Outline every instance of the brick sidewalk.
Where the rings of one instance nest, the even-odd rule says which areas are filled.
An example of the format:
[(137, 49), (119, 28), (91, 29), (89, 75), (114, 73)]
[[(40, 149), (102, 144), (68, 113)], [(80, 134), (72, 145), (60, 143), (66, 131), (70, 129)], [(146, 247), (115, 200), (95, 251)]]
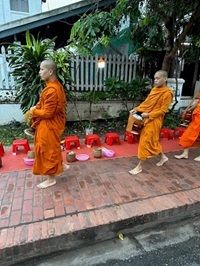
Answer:
[(191, 160), (178, 160), (173, 158), (173, 153), (168, 153), (170, 160), (162, 167), (155, 167), (156, 158), (145, 162), (144, 171), (136, 176), (131, 176), (128, 172), (136, 163), (136, 158), (126, 158), (79, 162), (72, 164), (70, 170), (58, 178), (57, 186), (42, 190), (37, 188), (36, 184), (42, 181), (40, 177), (34, 177), (30, 171), (12, 172), (0, 174), (0, 265), (9, 265), (14, 262), (55, 251), (77, 247), (85, 244), (115, 237), (119, 230), (141, 230), (142, 225), (150, 226), (151, 224), (184, 218), (199, 213), (200, 197), (200, 163), (192, 159), (199, 154), (195, 148), (191, 153)]

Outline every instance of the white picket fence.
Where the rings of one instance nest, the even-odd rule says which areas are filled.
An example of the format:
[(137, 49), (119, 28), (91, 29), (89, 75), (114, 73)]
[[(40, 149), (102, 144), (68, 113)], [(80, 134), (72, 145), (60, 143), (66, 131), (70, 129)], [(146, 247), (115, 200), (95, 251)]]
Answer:
[(105, 55), (103, 58), (105, 62), (105, 68), (98, 68), (98, 63), (99, 57), (97, 56), (91, 57), (93, 56), (83, 58), (79, 56), (72, 57), (70, 61), (70, 70), (72, 79), (74, 82), (77, 91), (91, 91), (93, 90), (98, 91), (102, 91), (104, 87), (105, 80), (111, 77), (114, 77), (120, 80), (124, 81), (129, 82), (136, 77), (136, 72), (137, 62), (136, 57), (129, 59), (128, 57), (116, 55)]
[[(70, 72), (72, 79), (74, 82), (75, 88), (69, 86), (70, 91), (75, 89), (78, 91), (92, 91), (90, 90), (102, 91), (104, 87), (104, 83), (107, 78), (114, 77), (124, 81), (128, 82), (135, 78), (136, 72), (137, 61), (135, 57), (129, 58), (124, 56), (112, 55), (106, 56), (106, 54), (103, 58), (105, 61), (105, 68), (98, 68), (98, 56), (82, 57), (78, 56), (70, 58)], [(0, 90), (14, 90), (15, 87), (14, 80), (11, 74), (11, 69), (9, 68), (7, 55), (6, 50), (4, 46), (2, 46), (0, 56)]]

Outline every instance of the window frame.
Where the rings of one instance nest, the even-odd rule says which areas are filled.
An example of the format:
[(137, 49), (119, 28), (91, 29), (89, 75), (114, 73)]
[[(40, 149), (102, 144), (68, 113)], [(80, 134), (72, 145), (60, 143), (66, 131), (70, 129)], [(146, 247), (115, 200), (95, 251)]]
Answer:
[[(11, 11), (16, 12), (29, 13), (29, 0), (14, 0), (10, 0), (10, 9)], [(24, 2), (26, 1), (25, 6), (25, 8), (23, 8), (24, 6)]]

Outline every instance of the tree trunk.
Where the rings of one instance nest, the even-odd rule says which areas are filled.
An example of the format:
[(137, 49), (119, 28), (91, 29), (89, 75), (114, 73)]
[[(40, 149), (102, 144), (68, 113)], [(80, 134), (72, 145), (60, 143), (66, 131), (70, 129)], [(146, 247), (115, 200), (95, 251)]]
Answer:
[(162, 65), (162, 70), (168, 71), (166, 72), (169, 73), (170, 68), (173, 58), (173, 57), (172, 53), (167, 53), (166, 51), (166, 53), (163, 60)]
[(171, 32), (171, 27), (173, 23), (173, 21), (171, 21), (173, 17), (170, 17), (168, 21), (166, 21), (165, 25), (168, 31), (168, 36), (166, 44), (166, 52), (162, 65), (162, 69), (168, 72), (169, 72), (171, 64), (173, 58), (176, 54), (178, 50), (181, 46), (184, 41), (185, 41), (186, 37), (189, 33), (194, 23), (197, 22), (200, 16), (200, 3), (190, 18), (188, 22), (183, 29), (183, 30), (176, 40), (174, 44), (172, 44), (171, 39), (173, 35), (172, 30)]
[(194, 74), (193, 73), (192, 87), (194, 88), (195, 87), (195, 83), (198, 77), (199, 62), (199, 55), (195, 63)]

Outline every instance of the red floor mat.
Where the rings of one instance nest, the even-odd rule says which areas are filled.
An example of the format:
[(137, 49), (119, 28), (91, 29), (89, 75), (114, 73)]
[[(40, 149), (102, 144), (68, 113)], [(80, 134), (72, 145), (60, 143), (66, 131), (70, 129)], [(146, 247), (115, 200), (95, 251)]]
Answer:
[[(11, 149), (9, 148), (5, 150), (5, 154), (2, 158), (3, 163), (3, 167), (1, 168), (0, 169), (0, 173), (11, 171), (16, 171), (28, 169), (30, 169), (33, 167), (25, 165), (23, 158), (27, 156), (26, 155), (23, 150), (21, 150), (16, 154), (18, 155), (12, 155)], [(109, 146), (103, 143), (102, 146), (109, 149), (113, 150), (115, 153), (115, 158), (125, 157), (136, 156), (137, 154), (137, 150), (138, 144), (128, 144), (127, 142), (121, 141), (120, 145), (114, 144), (116, 145)], [(182, 150), (178, 143), (178, 140), (168, 140), (162, 139), (161, 143), (163, 147), (163, 151), (166, 152)], [(82, 144), (80, 149), (71, 149), (77, 154), (79, 154), (84, 153), (89, 155), (90, 156), (89, 160), (97, 160), (108, 159), (110, 158), (102, 157), (101, 159), (97, 159), (93, 158), (93, 148), (95, 147), (89, 148), (84, 144)], [(66, 161), (66, 151), (62, 151), (64, 161)], [(73, 164), (77, 162), (72, 163)]]

